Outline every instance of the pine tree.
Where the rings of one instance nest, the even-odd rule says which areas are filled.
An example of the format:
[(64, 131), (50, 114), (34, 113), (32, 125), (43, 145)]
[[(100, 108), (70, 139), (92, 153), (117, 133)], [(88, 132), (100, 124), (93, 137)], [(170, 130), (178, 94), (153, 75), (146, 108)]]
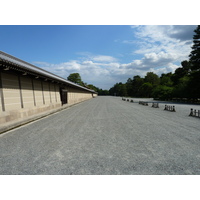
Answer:
[(188, 89), (189, 95), (190, 98), (196, 99), (200, 98), (200, 26), (199, 24), (195, 30), (194, 29), (195, 34), (193, 37), (193, 44), (191, 54), (189, 55), (190, 59), (191, 72), (189, 78), (190, 78), (188, 86), (189, 90)]
[(195, 30), (194, 29), (195, 35), (193, 37), (193, 44), (191, 54), (189, 55), (191, 64), (191, 70), (195, 70), (199, 71), (200, 69), (200, 26), (199, 24)]

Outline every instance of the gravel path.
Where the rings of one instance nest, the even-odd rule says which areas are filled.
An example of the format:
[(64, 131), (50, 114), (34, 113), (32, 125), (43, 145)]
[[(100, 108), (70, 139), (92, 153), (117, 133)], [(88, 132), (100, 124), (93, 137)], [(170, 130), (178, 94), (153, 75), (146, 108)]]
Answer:
[(189, 117), (190, 108), (200, 109), (200, 106), (178, 104), (174, 104), (177, 112), (163, 111), (165, 103), (161, 103), (159, 108), (152, 108), (151, 105), (145, 106), (125, 101), (118, 97), (98, 97), (74, 106), (45, 118), (0, 135), (0, 174), (106, 174), (178, 174), (200, 174), (200, 118)]

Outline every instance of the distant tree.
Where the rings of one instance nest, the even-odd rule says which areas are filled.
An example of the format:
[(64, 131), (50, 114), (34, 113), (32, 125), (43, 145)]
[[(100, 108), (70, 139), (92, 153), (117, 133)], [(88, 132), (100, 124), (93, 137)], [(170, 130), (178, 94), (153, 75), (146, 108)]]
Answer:
[(193, 44), (191, 54), (189, 55), (190, 59), (191, 68), (190, 79), (188, 85), (189, 89), (190, 87), (189, 93), (190, 97), (194, 99), (200, 98), (200, 25), (198, 25), (196, 29), (194, 31), (195, 33), (193, 37)]
[(179, 80), (180, 79), (185, 76), (185, 72), (183, 68), (179, 67), (181, 68), (177, 68), (174, 73), (172, 77), (172, 80), (174, 84), (174, 86), (178, 84)]
[(112, 88), (111, 87), (109, 91), (110, 95), (117, 96), (127, 96), (126, 84), (123, 84), (121, 81), (120, 83), (116, 83)]
[(143, 83), (140, 89), (141, 89), (141, 93), (142, 97), (151, 97), (152, 95), (153, 88), (153, 84), (148, 82), (144, 82), (146, 83)]
[(120, 90), (120, 96), (127, 96), (127, 91), (126, 84), (122, 84)]
[(160, 80), (157, 74), (156, 74), (152, 72), (147, 72), (147, 73), (144, 79), (144, 82), (146, 82), (150, 83), (154, 86), (158, 85), (160, 81)]
[(127, 95), (131, 97), (132, 95), (133, 97), (133, 80), (130, 78), (129, 78), (126, 83), (126, 85)]
[(185, 75), (189, 75), (189, 74), (191, 71), (191, 62), (186, 60), (185, 60), (181, 62), (181, 64), (184, 70), (185, 74)]
[(84, 86), (84, 84), (79, 73), (73, 73), (71, 74), (67, 77), (67, 81), (68, 80), (82, 86)]
[(193, 49), (190, 54), (189, 57), (190, 57), (191, 67), (192, 70), (200, 70), (200, 26), (199, 24), (195, 30), (194, 29), (195, 35), (193, 37), (193, 44), (192, 49)]
[(190, 98), (195, 99), (199, 99), (200, 97), (200, 71), (195, 71), (197, 72), (192, 72), (190, 76), (190, 79), (188, 85), (189, 90), (188, 90)]
[(174, 86), (173, 91), (173, 95), (174, 97), (183, 98), (188, 98), (189, 96), (189, 89), (188, 85), (189, 81), (190, 80), (188, 76), (183, 76), (183, 77), (179, 79), (177, 84)]
[(172, 73), (170, 72), (171, 73), (163, 74), (161, 75), (160, 80), (160, 85), (171, 87), (173, 84), (172, 77)]
[(99, 95), (105, 95), (103, 96), (108, 95), (109, 95), (109, 91), (108, 90), (104, 90), (100, 89), (98, 92)]
[(163, 100), (170, 100), (172, 97), (173, 92), (173, 88), (165, 85), (161, 85), (157, 86), (153, 91), (153, 94), (152, 94), (154, 98), (157, 98)]
[(133, 77), (133, 89), (131, 97), (132, 96), (137, 97), (141, 97), (142, 96), (141, 91), (141, 87), (144, 82), (144, 78), (142, 78), (138, 75), (137, 75)]
[(97, 92), (98, 90), (98, 88), (91, 84), (88, 84), (87, 87)]
[(182, 67), (177, 68), (171, 78), (174, 84), (174, 86), (178, 84), (180, 79), (181, 79), (186, 76), (190, 76), (189, 75), (191, 71), (191, 67), (190, 62), (185, 60), (186, 61), (182, 61), (181, 63)]
[(141, 86), (139, 88), (139, 96), (142, 97), (152, 97), (153, 93), (153, 90), (159, 85), (160, 81), (160, 79), (157, 74), (155, 74), (152, 72), (147, 72), (147, 73), (143, 80), (141, 81), (143, 82)]
[(194, 31), (195, 33), (193, 39), (193, 44), (191, 54), (188, 56), (190, 57), (189, 61), (185, 60), (181, 62), (181, 67), (177, 68), (174, 73), (171, 72), (166, 74), (162, 74), (160, 77), (152, 72), (147, 72), (146, 77), (142, 78), (138, 75), (134, 76), (133, 79), (129, 78), (125, 84), (121, 83), (116, 83), (109, 91), (111, 95), (116, 95), (118, 96), (127, 94), (128, 96), (137, 97), (151, 97), (163, 99), (168, 100), (174, 98), (186, 98), (191, 99), (195, 101), (200, 98), (200, 24)]

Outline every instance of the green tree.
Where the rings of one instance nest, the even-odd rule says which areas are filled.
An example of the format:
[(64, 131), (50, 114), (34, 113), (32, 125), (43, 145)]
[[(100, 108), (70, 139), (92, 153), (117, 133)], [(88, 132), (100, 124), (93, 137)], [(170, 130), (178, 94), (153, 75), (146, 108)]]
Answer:
[(182, 61), (181, 63), (182, 67), (176, 69), (172, 77), (172, 78), (174, 85), (174, 86), (178, 84), (180, 79), (186, 76), (190, 76), (189, 75), (191, 71), (191, 67), (190, 62), (186, 61)]
[(126, 84), (124, 84), (120, 82), (121, 83), (117, 83), (111, 88), (110, 88), (109, 92), (111, 95), (118, 96), (127, 96)]
[(142, 86), (144, 82), (144, 78), (142, 78), (138, 75), (136, 76), (134, 76), (133, 79), (133, 89), (131, 97), (132, 96), (137, 97), (141, 97), (142, 93), (141, 92), (141, 86)]
[(144, 81), (141, 87), (140, 88), (140, 96), (143, 97), (152, 97), (153, 93), (153, 90), (159, 85), (160, 81), (160, 79), (157, 74), (155, 74), (152, 72), (147, 72), (146, 76), (144, 77)]
[(184, 76), (182, 77), (178, 80), (178, 81), (177, 85), (174, 87), (173, 94), (174, 97), (183, 98), (188, 98), (189, 96), (189, 89), (188, 85), (189, 81), (190, 80), (188, 76)]
[(165, 85), (160, 85), (156, 87), (153, 91), (153, 97), (156, 98), (163, 100), (170, 100), (172, 98), (173, 88), (174, 87), (170, 87)]
[(181, 62), (181, 67), (175, 70), (175, 72), (173, 73), (162, 74), (160, 77), (152, 72), (147, 72), (146, 76), (142, 79), (139, 75), (133, 77), (133, 79), (129, 78), (125, 84), (119, 83), (116, 84), (109, 90), (110, 94), (121, 95), (125, 96), (126, 92), (129, 96), (138, 97), (151, 97), (169, 100), (175, 97), (182, 98), (188, 98), (196, 100), (200, 97), (200, 26), (199, 24), (195, 30), (194, 29), (195, 34), (193, 38), (193, 44), (191, 54), (188, 56), (190, 57), (189, 61), (185, 60)]
[(126, 83), (127, 95), (131, 97), (132, 95), (133, 97), (133, 80), (130, 78), (129, 78)]
[(71, 74), (67, 77), (67, 81), (68, 80), (82, 86), (84, 86), (84, 84), (79, 73), (73, 73)]
[(146, 83), (143, 83), (140, 89), (141, 89), (141, 93), (142, 97), (151, 97), (152, 95), (153, 88), (153, 84), (148, 82), (144, 82)]
[(195, 33), (193, 37), (193, 43), (192, 50), (189, 56), (190, 57), (191, 67), (192, 70), (200, 70), (200, 25), (198, 25), (196, 29), (194, 31)]
[(191, 71), (191, 62), (186, 60), (185, 60), (181, 62), (181, 64), (184, 70), (185, 74), (185, 75), (189, 75)]
[(198, 100), (196, 99), (200, 98), (200, 71), (195, 71), (197, 72), (192, 72), (190, 76), (190, 80), (188, 82), (188, 87), (189, 89), (188, 88), (189, 97), (193, 99), (194, 99)]
[(161, 75), (160, 80), (160, 85), (171, 87), (173, 84), (172, 77), (172, 73), (170, 72), (171, 73), (163, 74)]
[(126, 84), (122, 84), (120, 90), (120, 96), (127, 96), (127, 91)]
[(98, 88), (91, 84), (88, 84), (87, 87), (97, 92), (98, 90)]
[(156, 74), (152, 72), (147, 72), (146, 77), (145, 75), (144, 82), (146, 82), (150, 83), (154, 86), (157, 86), (160, 82), (160, 80), (157, 74)]
[(196, 99), (200, 98), (200, 25), (198, 25), (196, 29), (194, 31), (195, 33), (193, 37), (193, 44), (191, 54), (189, 55), (190, 59), (189, 61), (190, 61), (191, 68), (190, 79), (188, 84), (189, 90), (189, 94), (190, 98)]

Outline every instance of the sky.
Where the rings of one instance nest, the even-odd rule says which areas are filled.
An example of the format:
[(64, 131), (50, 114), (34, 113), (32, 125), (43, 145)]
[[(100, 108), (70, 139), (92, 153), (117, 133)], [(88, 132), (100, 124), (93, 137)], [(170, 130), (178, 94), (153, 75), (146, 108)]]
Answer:
[(132, 78), (137, 75), (144, 77), (147, 72), (151, 71), (159, 75), (163, 73), (173, 72), (180, 66), (183, 60), (187, 60), (191, 51), (192, 39), (196, 25), (6, 25), (0, 25), (0, 50), (44, 69), (64, 78), (66, 78), (72, 73), (80, 73), (82, 81), (88, 84), (92, 84), (103, 89), (110, 89), (115, 83), (120, 82), (125, 83), (128, 78)]

